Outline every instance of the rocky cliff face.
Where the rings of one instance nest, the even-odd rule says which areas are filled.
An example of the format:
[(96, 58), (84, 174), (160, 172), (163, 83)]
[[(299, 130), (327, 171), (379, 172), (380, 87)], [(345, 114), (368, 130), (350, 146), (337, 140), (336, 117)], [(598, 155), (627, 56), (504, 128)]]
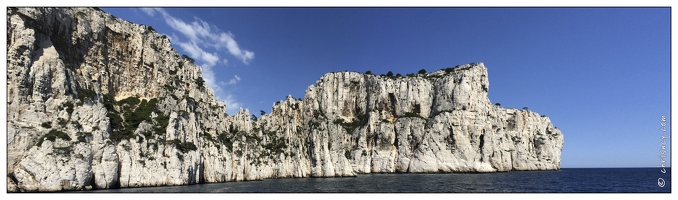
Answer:
[(8, 8), (7, 115), (7, 191), (51, 191), (192, 184), (196, 183), (253, 180), (269, 178), (354, 176), (361, 173), (403, 172), (418, 173), (441, 172), (489, 172), (519, 170), (559, 170), (563, 136), (548, 118), (531, 111), (499, 107), (492, 104), (487, 97), (489, 86), (487, 70), (482, 63), (465, 65), (429, 73), (397, 78), (352, 72), (328, 73), (308, 88), (303, 100), (289, 97), (273, 106), (272, 112), (255, 121), (251, 120), (249, 111), (243, 110), (232, 116), (226, 114), (223, 104), (215, 99), (212, 90), (204, 86), (200, 68), (178, 54), (173, 50), (167, 37), (157, 34), (151, 27), (133, 24), (96, 9), (84, 8)]

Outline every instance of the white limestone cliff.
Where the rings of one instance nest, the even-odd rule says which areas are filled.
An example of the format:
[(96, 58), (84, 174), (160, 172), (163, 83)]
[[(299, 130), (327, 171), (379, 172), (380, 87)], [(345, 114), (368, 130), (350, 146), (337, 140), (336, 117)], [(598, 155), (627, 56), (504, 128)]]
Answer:
[(487, 70), (482, 63), (465, 65), (429, 73), (399, 77), (391, 77), (353, 72), (328, 73), (307, 89), (303, 100), (290, 97), (273, 105), (272, 112), (253, 121), (248, 110), (243, 110), (231, 116), (227, 115), (223, 103), (216, 100), (212, 90), (203, 84), (201, 68), (175, 52), (168, 38), (155, 32), (151, 27), (128, 22), (96, 9), (88, 8), (8, 8), (7, 117), (7, 182), (9, 192), (28, 191), (53, 191), (194, 184), (198, 183), (255, 180), (270, 178), (355, 176), (362, 173), (390, 173), (489, 172), (519, 170), (559, 170), (564, 135), (547, 118), (532, 111), (498, 107), (490, 102), (487, 96), (489, 89)]

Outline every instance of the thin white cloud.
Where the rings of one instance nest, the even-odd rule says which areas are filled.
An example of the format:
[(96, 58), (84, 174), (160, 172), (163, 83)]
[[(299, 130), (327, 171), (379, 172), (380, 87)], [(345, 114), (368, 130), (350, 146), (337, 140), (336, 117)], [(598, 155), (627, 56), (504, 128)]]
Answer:
[(222, 88), (216, 84), (216, 79), (213, 71), (208, 67), (203, 67), (203, 80), (204, 80), (206, 85), (214, 90), (215, 93), (219, 94), (224, 91), (222, 89)]
[(170, 34), (172, 35), (168, 35), (166, 34), (168, 38), (172, 43), (176, 43), (176, 40), (177, 42), (179, 37), (175, 35), (177, 34), (172, 33)]
[[(220, 31), (217, 27), (195, 16), (192, 22), (188, 23), (172, 16), (165, 10), (161, 8), (139, 8), (146, 14), (152, 17), (158, 16), (163, 18), (170, 27), (185, 37), (184, 41), (172, 33), (169, 39), (180, 47), (202, 67), (203, 75), (206, 85), (214, 90), (216, 98), (225, 103), (227, 112), (233, 114), (239, 111), (242, 104), (235, 100), (237, 98), (229, 93), (227, 96), (221, 86), (237, 84), (241, 79), (237, 74), (227, 82), (217, 80), (213, 68), (220, 63), (220, 59), (219, 50), (226, 49), (228, 53), (242, 61), (243, 63), (248, 64), (254, 57), (254, 52), (242, 49), (235, 40), (233, 34)], [(223, 57), (221, 61), (225, 66), (229, 61)], [(210, 47), (214, 52), (210, 52)]]
[(204, 51), (204, 50), (194, 43), (190, 42), (185, 42), (178, 41), (174, 42), (177, 44), (181, 47), (188, 53), (191, 58), (197, 59), (203, 62), (204, 67), (212, 67), (216, 64), (219, 59), (217, 54), (215, 53), (211, 53)]
[(154, 16), (156, 12), (162, 14), (165, 21), (171, 28), (183, 34), (191, 43), (196, 44), (215, 47), (216, 49), (226, 48), (230, 54), (240, 59), (243, 63), (248, 64), (255, 56), (254, 52), (247, 50), (241, 49), (235, 40), (233, 34), (221, 32), (217, 27), (204, 21), (199, 18), (195, 17), (193, 22), (187, 23), (170, 15), (162, 8), (142, 8), (142, 11), (150, 16)]
[(254, 57), (254, 53), (250, 51), (241, 49), (235, 40), (233, 35), (231, 33), (225, 34), (227, 33), (220, 33), (219, 38), (220, 44), (225, 44), (225, 46), (232, 55), (241, 59), (243, 63), (244, 63), (248, 64)]
[(226, 112), (230, 115), (232, 115), (238, 112), (240, 109), (242, 105), (238, 102), (236, 101), (234, 96), (232, 95), (227, 95), (224, 101), (226, 108)]
[(154, 16), (156, 11), (155, 12), (155, 8), (140, 8), (140, 10), (144, 12), (146, 14), (150, 16)]
[(195, 42), (199, 42), (200, 41), (195, 30), (192, 26), (180, 20), (168, 15), (165, 16), (165, 22), (173, 29), (180, 32), (181, 33), (191, 41)]
[(232, 84), (234, 84), (240, 81), (242, 79), (237, 75), (234, 76), (234, 79), (230, 80), (232, 81), (236, 81)]
[(242, 79), (237, 75), (235, 75), (233, 79), (231, 79), (227, 82), (222, 82), (224, 81), (219, 82), (220, 84), (224, 86), (227, 85), (232, 85), (237, 83)]

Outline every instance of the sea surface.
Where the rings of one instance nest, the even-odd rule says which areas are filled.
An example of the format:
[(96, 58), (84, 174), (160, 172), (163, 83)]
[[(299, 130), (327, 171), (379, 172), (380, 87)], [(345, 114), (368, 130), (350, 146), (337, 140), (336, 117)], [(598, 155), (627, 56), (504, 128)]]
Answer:
[[(260, 181), (252, 181), (198, 184), (181, 186), (130, 188), (95, 190), (85, 192), (124, 193), (671, 193), (671, 173), (668, 167), (666, 173), (662, 173), (659, 168), (566, 168), (558, 171), (516, 171), (496, 173), (460, 173), (438, 174), (360, 174), (356, 177), (318, 178), (301, 178), (267, 179)], [(660, 177), (665, 182), (664, 187), (660, 187), (661, 183)]]

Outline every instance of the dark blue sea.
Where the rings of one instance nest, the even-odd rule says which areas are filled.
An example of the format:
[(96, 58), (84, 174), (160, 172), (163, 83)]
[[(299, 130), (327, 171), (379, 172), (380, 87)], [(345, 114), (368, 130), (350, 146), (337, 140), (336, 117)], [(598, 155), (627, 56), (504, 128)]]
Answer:
[[(182, 186), (130, 188), (95, 190), (85, 192), (124, 193), (671, 193), (671, 173), (668, 167), (666, 173), (660, 172), (660, 168), (567, 168), (556, 171), (516, 171), (497, 173), (462, 173), (440, 174), (361, 174), (356, 177), (267, 179), (260, 181), (253, 181), (199, 184)], [(660, 187), (663, 179), (664, 186)]]

